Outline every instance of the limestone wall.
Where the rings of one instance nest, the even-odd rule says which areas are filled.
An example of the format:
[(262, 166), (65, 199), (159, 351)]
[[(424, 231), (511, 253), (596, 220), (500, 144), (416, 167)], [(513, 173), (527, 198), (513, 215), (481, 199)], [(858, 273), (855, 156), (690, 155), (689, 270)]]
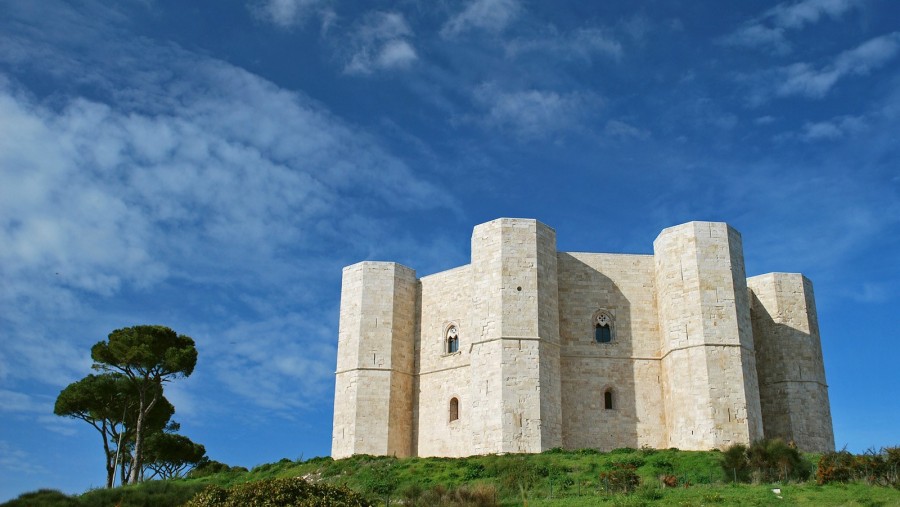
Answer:
[(739, 233), (724, 223), (691, 222), (663, 230), (654, 243), (658, 309), (661, 328), (662, 377), (669, 447), (688, 449), (722, 448), (736, 442), (747, 443), (762, 437), (762, 422), (742, 250)]
[(477, 453), (504, 452), (537, 452), (561, 445), (561, 418), (558, 349), (558, 325), (555, 234), (552, 229), (534, 220), (518, 219), (498, 219), (476, 227), (472, 239), (473, 297), (473, 321), (481, 324), (481, 339), (473, 344), (471, 361), (473, 412), (472, 428), (473, 450)]
[(412, 434), (415, 316), (417, 284), (414, 271), (397, 263), (377, 262), (363, 262), (344, 268), (342, 285), (341, 318), (339, 325), (338, 360), (336, 379), (332, 456), (339, 457), (362, 454), (409, 456), (412, 452)]
[[(363, 262), (343, 269), (332, 452), (336, 459), (354, 454), (448, 456), (512, 452), (538, 452), (555, 447), (608, 449), (640, 446), (708, 449), (775, 435), (793, 441), (805, 450), (833, 450), (834, 443), (812, 287), (802, 275), (772, 274), (745, 279), (741, 236), (725, 223), (693, 222), (666, 229), (654, 241), (654, 256), (556, 252), (555, 230), (535, 220), (501, 218), (473, 228), (471, 264), (416, 280), (414, 270), (390, 262)], [(612, 342), (596, 343), (594, 326), (599, 314), (611, 323)], [(459, 350), (447, 350), (448, 328), (455, 328)], [(612, 393), (612, 408), (605, 407), (606, 391)], [(457, 401), (456, 418), (451, 417), (451, 403)]]
[[(594, 448), (609, 450), (614, 448), (647, 446), (662, 447), (666, 442), (659, 359), (659, 333), (656, 308), (654, 257), (649, 255), (626, 255), (559, 252), (558, 257), (559, 300), (563, 423), (563, 446), (567, 448)], [(597, 343), (594, 338), (593, 316), (600, 309), (612, 315), (614, 339), (609, 343)], [(613, 389), (615, 406), (610, 411), (604, 408), (604, 391)]]
[[(418, 364), (417, 368), (418, 380), (416, 439), (418, 456), (465, 456), (473, 453), (471, 440), (472, 401), (470, 379), (470, 349), (480, 330), (472, 323), (472, 270), (470, 264), (462, 267), (420, 278), (421, 302), (420, 333), (417, 345)], [(459, 351), (447, 354), (445, 339), (446, 329), (451, 325), (459, 326)], [(450, 400), (455, 397), (458, 401), (458, 419), (450, 422)]]
[(751, 310), (759, 376), (760, 394), (765, 435), (795, 442), (802, 450), (819, 452), (834, 450), (834, 438), (813, 292), (811, 281), (799, 274), (771, 273), (747, 279), (752, 303)]

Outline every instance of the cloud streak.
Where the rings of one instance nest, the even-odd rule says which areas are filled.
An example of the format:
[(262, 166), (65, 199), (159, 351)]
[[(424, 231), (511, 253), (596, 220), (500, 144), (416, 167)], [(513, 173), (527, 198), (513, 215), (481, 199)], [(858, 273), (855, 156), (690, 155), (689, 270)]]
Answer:
[(824, 97), (836, 84), (839, 80), (849, 76), (863, 76), (885, 65), (896, 56), (900, 48), (900, 32), (893, 32), (867, 41), (855, 48), (839, 54), (830, 64), (818, 69), (807, 63), (798, 63), (779, 69), (780, 78), (776, 91), (777, 96), (789, 96), (796, 95), (816, 99)]
[(541, 53), (554, 58), (590, 62), (597, 57), (604, 57), (616, 60), (622, 59), (623, 51), (622, 44), (612, 36), (608, 30), (594, 27), (577, 29), (566, 33), (560, 33), (552, 26), (547, 33), (537, 37), (527, 38), (516, 38), (506, 44), (506, 52), (508, 57), (515, 57), (531, 53)]
[(517, 0), (473, 0), (460, 12), (451, 17), (443, 26), (439, 34), (446, 38), (453, 38), (470, 31), (478, 31), (490, 33), (500, 33), (520, 15), (521, 7)]
[(602, 100), (593, 94), (581, 92), (560, 93), (555, 91), (534, 89), (517, 91), (506, 91), (492, 83), (480, 85), (475, 91), (474, 99), (483, 109), (483, 113), (477, 120), (485, 127), (506, 131), (521, 140), (535, 139), (545, 136), (551, 136), (578, 128), (602, 106)]
[[(379, 140), (337, 117), (307, 96), (278, 88), (270, 82), (227, 63), (178, 48), (142, 40), (119, 40), (109, 33), (81, 34), (89, 45), (105, 39), (104, 55), (61, 52), (52, 40), (19, 45), (16, 54), (0, 52), (0, 61), (22, 64), (56, 62), (69, 69), (91, 68), (92, 98), (79, 94), (80, 79), (61, 81), (51, 101), (27, 93), (12, 79), (0, 77), (0, 214), (0, 277), (0, 307), (16, 310), (0, 314), (0, 332), (14, 339), (0, 341), (0, 380), (60, 387), (90, 372), (89, 347), (125, 319), (165, 317), (167, 323), (199, 340), (207, 372), (177, 396), (196, 401), (196, 392), (228, 391), (259, 406), (285, 409), (311, 405), (329, 392), (335, 353), (327, 344), (336, 330), (309, 323), (322, 321), (318, 292), (346, 260), (366, 256), (355, 237), (382, 238), (391, 225), (362, 219), (374, 209), (422, 210), (447, 204), (437, 186), (383, 148)], [(393, 43), (411, 34), (402, 17), (384, 15), (367, 40), (381, 45), (370, 64), (377, 68), (395, 68), (410, 58)], [(165, 310), (127, 308), (129, 293), (166, 292)], [(193, 312), (219, 317), (217, 328), (204, 331), (177, 326), (183, 315)], [(208, 295), (201, 300), (191, 299), (177, 291), (185, 284)], [(233, 339), (235, 347), (224, 347), (208, 337)], [(24, 41), (20, 34), (8, 33), (0, 39)], [(141, 59), (114, 58), (118, 54), (141, 54)], [(309, 385), (298, 395), (298, 383)]]
[(817, 23), (822, 19), (826, 17), (837, 20), (850, 11), (861, 6), (863, 0), (803, 0), (799, 2), (778, 4), (756, 19), (745, 23), (742, 27), (720, 40), (728, 45), (756, 48), (766, 48), (778, 54), (785, 54), (791, 51), (791, 45), (787, 37), (789, 31), (801, 29), (805, 26)]
[(409, 40), (413, 34), (403, 15), (396, 13), (375, 12), (369, 14), (351, 37), (350, 44), (351, 49), (349, 58), (344, 67), (344, 72), (348, 74), (367, 75), (378, 71), (409, 68), (418, 58), (416, 51)]
[(312, 16), (317, 15), (323, 17), (323, 27), (334, 13), (329, 6), (331, 2), (327, 0), (256, 0), (248, 3), (248, 9), (259, 19), (273, 24), (284, 29), (300, 25)]

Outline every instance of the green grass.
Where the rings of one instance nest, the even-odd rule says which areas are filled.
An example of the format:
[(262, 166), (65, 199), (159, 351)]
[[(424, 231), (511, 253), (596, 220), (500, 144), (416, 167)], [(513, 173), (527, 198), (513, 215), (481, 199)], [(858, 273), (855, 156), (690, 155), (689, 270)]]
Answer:
[[(233, 471), (195, 478), (151, 482), (112, 490), (92, 490), (82, 495), (68, 498), (56, 492), (46, 492), (47, 497), (23, 497), (3, 505), (11, 507), (42, 505), (109, 507), (120, 505), (124, 507), (179, 505), (210, 483), (223, 487), (269, 478), (306, 477), (329, 484), (346, 486), (382, 503), (386, 492), (398, 503), (404, 492), (437, 488), (452, 490), (461, 486), (494, 488), (502, 505), (521, 505), (523, 491), (530, 506), (614, 506), (673, 505), (677, 506), (798, 505), (900, 506), (900, 490), (856, 484), (817, 485), (813, 482), (772, 485), (734, 485), (720, 468), (720, 452), (619, 449), (605, 454), (590, 450), (574, 451), (553, 450), (541, 454), (467, 457), (463, 458), (405, 458), (358, 456), (336, 461), (329, 458), (314, 458), (303, 462), (286, 460), (259, 466), (247, 472)], [(610, 471), (617, 462), (634, 465), (642, 483), (637, 490), (627, 495), (610, 493), (599, 478), (601, 472)], [(679, 487), (665, 488), (659, 478), (664, 475), (675, 476)], [(771, 491), (781, 487), (781, 498)], [(811, 462), (817, 457), (810, 455), (805, 458)]]

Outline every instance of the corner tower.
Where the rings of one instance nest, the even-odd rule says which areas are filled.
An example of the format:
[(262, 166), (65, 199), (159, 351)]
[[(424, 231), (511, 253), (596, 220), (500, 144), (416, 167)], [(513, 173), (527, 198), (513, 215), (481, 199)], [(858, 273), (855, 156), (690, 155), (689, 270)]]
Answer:
[(802, 450), (815, 452), (834, 451), (834, 442), (832, 422), (812, 284), (807, 278), (799, 274), (781, 273), (770, 273), (747, 279), (750, 291), (753, 332), (756, 350), (763, 423), (766, 437), (775, 437), (794, 442)]
[(412, 435), (414, 348), (417, 282), (414, 270), (395, 263), (385, 262), (363, 262), (343, 268), (336, 377), (332, 451), (333, 458), (341, 458), (356, 454), (412, 456)]
[(555, 230), (535, 220), (502, 218), (475, 227), (472, 238), (472, 322), (478, 324), (471, 348), (472, 450), (477, 454), (512, 452), (537, 452), (561, 446), (561, 408), (557, 260)]
[(722, 448), (734, 443), (748, 443), (763, 437), (763, 432), (752, 329), (740, 233), (724, 223), (691, 222), (663, 230), (654, 242), (658, 310), (661, 336), (662, 377), (668, 439), (668, 446), (689, 449)]

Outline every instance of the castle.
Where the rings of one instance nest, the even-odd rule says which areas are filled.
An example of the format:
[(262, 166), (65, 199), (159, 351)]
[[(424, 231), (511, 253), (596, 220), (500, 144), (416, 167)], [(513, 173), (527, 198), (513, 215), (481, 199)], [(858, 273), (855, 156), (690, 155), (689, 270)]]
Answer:
[(366, 261), (343, 268), (332, 447), (334, 459), (359, 454), (410, 456), (462, 456), (493, 453), (531, 453), (552, 449), (644, 447), (706, 450), (777, 436), (807, 451), (834, 450), (834, 438), (812, 286), (801, 274), (772, 273), (746, 278), (740, 233), (725, 223), (692, 222), (664, 229), (653, 243), (653, 255), (557, 252), (555, 230), (535, 220), (502, 218), (476, 226), (471, 239), (471, 264), (416, 279), (416, 271), (395, 263)]

